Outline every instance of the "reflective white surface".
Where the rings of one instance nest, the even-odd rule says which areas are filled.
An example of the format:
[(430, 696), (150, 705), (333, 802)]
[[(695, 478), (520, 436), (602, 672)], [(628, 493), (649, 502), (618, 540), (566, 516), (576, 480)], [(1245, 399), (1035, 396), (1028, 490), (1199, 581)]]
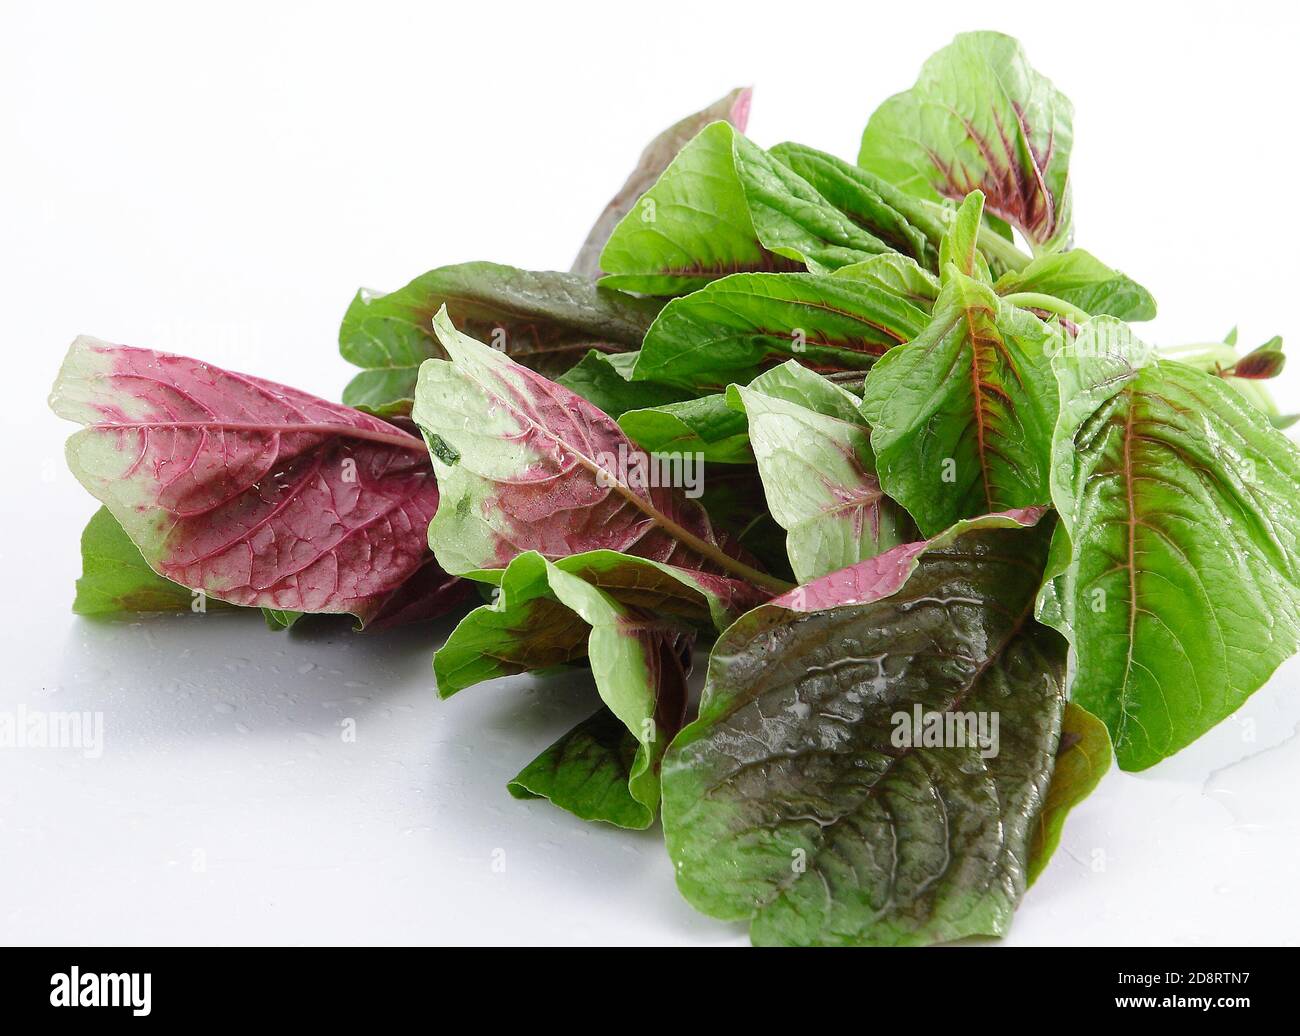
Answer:
[[(391, 290), (434, 265), (475, 258), (562, 269), (649, 136), (681, 115), (746, 81), (756, 85), (751, 134), (764, 145), (793, 138), (852, 157), (871, 107), (911, 82), (922, 59), (973, 20), (964, 4), (874, 15), (855, 5), (747, 5), (665, 4), (614, 9), (368, 5), (350, 10), (251, 6), (187, 13), (162, 5), (7, 5), (0, 37), (0, 127), (9, 146), (0, 170), (0, 281), (4, 286), (4, 477), (0, 481), (0, 708), (102, 711), (104, 753), (0, 748), (0, 942), (744, 943), (743, 930), (698, 915), (677, 895), (660, 836), (585, 824), (541, 802), (515, 802), (503, 787), (520, 766), (595, 705), (587, 678), (509, 679), (436, 701), (429, 658), (447, 627), (356, 637), (340, 622), (272, 635), (256, 615), (185, 616), (134, 623), (86, 622), (67, 611), (79, 565), (77, 536), (95, 506), (61, 466), (65, 427), (43, 408), (61, 353), (77, 333), (186, 353), (336, 397), (350, 372), (335, 350), (338, 319), (358, 285)], [(1215, 337), (1240, 322), (1244, 342), (1297, 334), (1297, 214), (1285, 199), (1297, 157), (1293, 134), (1295, 16), (1271, 5), (1181, 6), (1178, 17), (1105, 3), (1054, 15), (1039, 4), (1004, 4), (991, 24), (1022, 36), (1034, 62), (1072, 96), (1077, 110), (1074, 173), (1078, 242), (1148, 285), (1162, 309), (1148, 336), (1162, 345)], [(1020, 909), (1009, 943), (1277, 943), (1297, 940), (1294, 864), (1300, 841), (1293, 789), (1300, 771), (1300, 665), (1292, 661), (1236, 716), (1176, 758), (1140, 775), (1113, 774), (1068, 820), (1060, 853)], [(1280, 394), (1300, 410), (1300, 364), (1281, 379)]]

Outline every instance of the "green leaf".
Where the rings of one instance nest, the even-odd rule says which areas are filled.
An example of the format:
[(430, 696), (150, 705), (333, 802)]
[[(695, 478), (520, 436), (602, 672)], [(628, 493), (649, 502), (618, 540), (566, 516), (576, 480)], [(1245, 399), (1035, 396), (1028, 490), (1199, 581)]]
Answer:
[(1062, 518), (1039, 615), (1071, 639), (1077, 664), (1071, 699), (1106, 722), (1122, 769), (1144, 769), (1184, 747), (1238, 708), (1297, 647), (1300, 628), (1300, 450), (1218, 378), (1184, 364), (1159, 360), (1118, 320), (1096, 317), (1055, 361), (1062, 409), (1053, 440), (1052, 499)]
[(274, 632), (290, 628), (305, 614), (300, 611), (267, 608), (263, 607), (261, 611), (269, 629)]
[[(712, 655), (699, 718), (678, 735), (663, 762), (664, 830), (682, 894), (698, 909), (725, 920), (748, 921), (755, 944), (834, 945), (917, 944), (1004, 933), (1026, 885), (1032, 823), (1046, 796), (1064, 703), (1065, 642), (1031, 617), (1049, 529), (1006, 528), (1038, 517), (1024, 514), (964, 524), (929, 544), (910, 544), (800, 588), (748, 613), (722, 636)], [(942, 715), (954, 735), (947, 748), (905, 736), (916, 712)], [(972, 732), (957, 716), (979, 723), (982, 714), (987, 741), (954, 737)]]
[(698, 501), (700, 465), (680, 463), (665, 470), (628, 439), (607, 415), (574, 394), (457, 331), (443, 311), (433, 322), (452, 361), (429, 360), (422, 366), (413, 415), (429, 446), (442, 500), (429, 527), (429, 542), (439, 560), (453, 574), (504, 567), (515, 556), (530, 548), (552, 559), (591, 549), (623, 550), (641, 557), (701, 571), (729, 575), (777, 593), (786, 585), (755, 569), (740, 557), (738, 547), (718, 539)]
[(1094, 316), (1110, 315), (1129, 321), (1151, 320), (1156, 316), (1156, 303), (1147, 290), (1121, 273), (1112, 269), (1081, 248), (1066, 252), (1040, 255), (1023, 269), (1006, 273), (996, 282), (995, 289), (1000, 295), (1027, 292), (1047, 294), (1064, 300)]
[(613, 551), (599, 550), (564, 557), (546, 566), (540, 553), (529, 551), (517, 555), (504, 570), (470, 573), (475, 577), (498, 583), (499, 590), (491, 603), (473, 610), (462, 620), (433, 659), (440, 696), (445, 698), (475, 683), (532, 670), (546, 669), (579, 659), (585, 654), (585, 634), (549, 581), (554, 572), (578, 578), (621, 605), (641, 613), (671, 617), (680, 627), (721, 629), (766, 596), (734, 580), (680, 568)]
[[(753, 464), (755, 459), (750, 446), (749, 422), (745, 416), (743, 405), (731, 386), (725, 393), (715, 393), (674, 404), (626, 412), (619, 420), (621, 429), (642, 448), (658, 454), (693, 453), (712, 464)], [(761, 374), (750, 383), (750, 387), (811, 409), (861, 424), (855, 397), (792, 360)]]
[(600, 256), (600, 267), (608, 273), (601, 284), (647, 294), (672, 295), (692, 291), (720, 276), (740, 271), (800, 269), (798, 264), (767, 251), (760, 243), (745, 194), (736, 172), (733, 132), (721, 121), (705, 128), (680, 152), (657, 181), (618, 224)]
[(967, 277), (974, 278), (982, 282), (990, 282), (991, 276), (987, 262), (978, 248), (985, 199), (982, 192), (974, 189), (961, 203), (951, 228), (942, 241), (940, 248), (940, 268), (946, 271), (950, 264)]
[(1047, 503), (1051, 438), (1058, 407), (1051, 358), (1061, 334), (1030, 314), (998, 299), (990, 287), (950, 269), (930, 325), (913, 341), (889, 352), (869, 373), (861, 409), (871, 427), (879, 477), (885, 492), (909, 511), (924, 534), (933, 534), (963, 517)]
[(1066, 705), (1051, 781), (1044, 804), (1032, 829), (1026, 882), (1031, 886), (1045, 868), (1059, 843), (1066, 818), (1070, 811), (1091, 794), (1111, 765), (1112, 747), (1106, 727), (1100, 720), (1072, 702)]
[(723, 390), (730, 383), (748, 383), (766, 368), (793, 357), (813, 369), (832, 371), (868, 369), (885, 351), (912, 338), (925, 327), (928, 319), (923, 310), (864, 281), (811, 274), (738, 274), (711, 283), (699, 291), (669, 303), (647, 333), (633, 377), (698, 390)]
[(617, 420), (628, 411), (678, 402), (687, 397), (689, 392), (678, 387), (657, 384), (652, 382), (634, 382), (630, 381), (631, 363), (638, 357), (638, 352), (609, 355), (592, 349), (580, 362), (556, 378), (555, 382), (580, 396)]
[[(787, 553), (797, 581), (803, 583), (864, 560), (914, 538), (914, 529), (906, 511), (885, 497), (877, 478), (867, 425), (857, 412), (857, 398), (792, 361), (744, 387), (733, 386), (728, 393), (747, 414), (751, 441), (772, 516), (787, 532)], [(771, 374), (778, 372), (793, 381), (806, 383), (799, 402), (769, 388)], [(835, 399), (830, 405), (819, 405), (818, 395)]]
[(592, 278), (601, 276), (599, 257), (614, 228), (626, 215), (638, 199), (652, 186), (683, 147), (707, 125), (720, 120), (729, 122), (743, 133), (747, 122), (752, 92), (749, 88), (738, 88), (702, 110), (684, 118), (657, 136), (643, 151), (635, 168), (622, 187), (606, 207), (589, 233), (572, 268), (573, 273)]
[(962, 34), (927, 61), (914, 87), (889, 99), (874, 112), (863, 135), (858, 164), (904, 191), (924, 199), (961, 201), (972, 189), (984, 191), (988, 212), (1014, 225), (1037, 250), (1059, 250), (1069, 244), (1071, 221), (1068, 169), (1072, 138), (1072, 108), (1068, 100), (1030, 66), (1018, 42), (993, 31)]
[(389, 415), (409, 412), (420, 364), (430, 357), (443, 356), (432, 327), (432, 317), (445, 305), (456, 323), (528, 367), (554, 375), (569, 368), (594, 346), (607, 353), (637, 348), (660, 304), (597, 288), (588, 278), (575, 274), (553, 272), (535, 273), (484, 261), (436, 268), (391, 294), (359, 291), (344, 316), (338, 339), (343, 358), (363, 369), (343, 391), (344, 404)]
[(866, 170), (808, 146), (787, 142), (771, 148), (770, 155), (804, 179), (827, 200), (860, 227), (895, 250), (884, 255), (900, 254), (922, 264), (927, 270), (937, 271), (937, 248), (947, 228), (949, 214), (943, 209), (908, 195)]
[(894, 254), (884, 254), (836, 270), (832, 276), (838, 278), (848, 278), (866, 283), (877, 289), (896, 296), (929, 313), (938, 297), (940, 289), (939, 279), (918, 265), (915, 261), (906, 256)]
[(648, 408), (628, 411), (619, 418), (620, 428), (643, 449), (657, 454), (694, 453), (709, 463), (753, 463), (754, 457), (750, 449), (747, 423), (744, 416), (728, 406), (725, 394), (717, 393), (690, 400)]
[[(918, 262), (929, 273), (942, 269), (938, 251), (944, 237), (951, 231), (956, 214), (948, 201), (937, 201), (909, 194), (867, 170), (805, 146), (786, 143), (773, 148), (770, 153), (803, 177), (836, 207), (898, 251), (884, 254)], [(986, 261), (999, 272), (1024, 267), (1031, 259), (1014, 245), (1011, 229), (1004, 221), (985, 213), (977, 244)]]
[(600, 282), (603, 286), (654, 295), (674, 295), (696, 290), (710, 281), (736, 272), (810, 270), (825, 272), (889, 250), (888, 245), (854, 223), (788, 167), (772, 158), (724, 121), (708, 126), (682, 150), (666, 171), (616, 227), (600, 258), (600, 265), (609, 274)]
[(519, 799), (543, 798), (585, 820), (602, 821), (624, 828), (635, 829), (646, 827), (646, 807), (635, 799), (629, 789), (631, 774), (637, 763), (638, 743), (619, 719), (608, 709), (603, 708), (565, 734), (524, 768), (507, 786), (511, 795)]
[[(627, 780), (629, 795), (640, 807), (634, 822), (623, 825), (642, 828), (652, 823), (659, 800), (658, 763), (664, 749), (683, 721), (686, 704), (686, 672), (681, 658), (692, 637), (687, 627), (622, 603), (580, 575), (565, 570), (533, 551), (517, 556), (504, 571), (497, 601), (474, 610), (462, 621), (433, 659), (440, 697), (447, 698), (472, 683), (533, 668), (545, 668), (588, 655), (600, 698), (639, 743)], [(567, 569), (583, 562), (616, 565), (624, 575), (636, 560), (615, 555), (612, 559), (565, 559)], [(639, 563), (637, 570), (659, 576), (661, 586), (673, 582), (667, 567)], [(658, 597), (657, 589), (633, 585), (630, 590), (645, 597)], [(676, 584), (682, 600), (689, 600), (688, 576)], [(627, 819), (623, 814), (597, 817), (616, 824)], [(695, 587), (696, 597), (708, 596)]]

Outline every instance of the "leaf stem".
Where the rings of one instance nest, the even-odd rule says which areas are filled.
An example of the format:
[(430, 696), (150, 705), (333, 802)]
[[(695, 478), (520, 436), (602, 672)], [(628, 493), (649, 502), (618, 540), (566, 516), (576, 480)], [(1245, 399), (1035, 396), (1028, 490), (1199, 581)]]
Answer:
[(1091, 319), (1091, 315), (1082, 309), (1054, 296), (1036, 292), (1019, 292), (1002, 296), (1003, 300), (1025, 308), (1041, 310), (1061, 316), (1077, 324), (1082, 324)]
[(795, 585), (762, 572), (729, 555), (718, 546), (697, 536), (670, 518), (610, 472), (596, 465), (581, 454), (566, 445), (567, 449), (586, 467), (594, 473), (601, 472), (608, 478), (613, 489), (654, 521), (670, 535), (719, 566), (742, 578), (776, 594), (781, 594), (793, 589)]

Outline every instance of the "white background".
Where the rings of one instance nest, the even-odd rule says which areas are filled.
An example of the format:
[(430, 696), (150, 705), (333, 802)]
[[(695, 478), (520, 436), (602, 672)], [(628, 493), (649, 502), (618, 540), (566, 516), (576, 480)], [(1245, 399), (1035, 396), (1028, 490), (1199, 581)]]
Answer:
[[(255, 614), (99, 624), (69, 614), (81, 527), (96, 506), (61, 467), (62, 426), (43, 404), (63, 351), (77, 333), (189, 354), (336, 398), (350, 371), (336, 353), (337, 322), (357, 286), (393, 289), (432, 266), (481, 257), (532, 268), (566, 268), (594, 218), (654, 132), (738, 85), (756, 86), (750, 133), (762, 145), (792, 138), (852, 158), (871, 108), (912, 81), (923, 59), (961, 29), (989, 27), (1014, 33), (1077, 106), (1073, 167), (1078, 242), (1150, 287), (1162, 309), (1146, 335), (1161, 345), (1216, 338), (1239, 322), (1244, 342), (1297, 334), (1297, 15), (1284, 4), (998, 3), (986, 17), (958, 4), (656, 3), (646, 4), (2, 4), (0, 38), (0, 286), (3, 296), (0, 708), (102, 709), (108, 729), (102, 759), (66, 751), (0, 750), (0, 942), (743, 943), (743, 930), (698, 916), (677, 896), (659, 835), (586, 825), (545, 804), (510, 800), (503, 783), (594, 702), (587, 681), (507, 679), (437, 703), (428, 659), (446, 628), (364, 638), (328, 623), (291, 635), (266, 633)], [(1196, 747), (1142, 775), (1113, 775), (1068, 821), (1062, 850), (1019, 911), (1010, 943), (1279, 943), (1297, 939), (1295, 782), (1300, 771), (1300, 665), (1293, 664)], [(1280, 381), (1281, 396), (1300, 410), (1300, 363)], [(342, 743), (339, 722), (356, 719), (359, 741)], [(489, 866), (495, 849), (505, 850), (504, 874)]]

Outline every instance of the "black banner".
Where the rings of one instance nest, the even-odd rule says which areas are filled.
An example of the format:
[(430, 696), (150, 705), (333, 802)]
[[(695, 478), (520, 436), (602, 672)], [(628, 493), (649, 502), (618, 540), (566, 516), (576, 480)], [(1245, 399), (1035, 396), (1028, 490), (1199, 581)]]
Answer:
[(601, 1008), (612, 1025), (620, 1012), (664, 1019), (679, 995), (694, 1004), (712, 999), (730, 1022), (753, 1011), (765, 1024), (808, 1017), (808, 1011), (852, 1009), (851, 1000), (862, 996), (863, 1018), (877, 1019), (894, 1009), (935, 1025), (953, 1012), (994, 1020), (1023, 999), (1025, 1006), (1055, 1002), (1062, 1018), (1153, 1011), (1210, 1015), (1261, 1008), (1283, 1011), (1296, 996), (1297, 951), (1261, 948), (1024, 949), (993, 946), (954, 946), (911, 950), (813, 951), (618, 949), (16, 948), (3, 951), (0, 986), (7, 1022), (155, 1025), (257, 1021), (327, 1022), (336, 1026), (416, 1013), (430, 1022), (450, 1024), (466, 1010), (489, 1023), (496, 1012), (533, 1010), (550, 1025), (561, 1011), (592, 1019)]

